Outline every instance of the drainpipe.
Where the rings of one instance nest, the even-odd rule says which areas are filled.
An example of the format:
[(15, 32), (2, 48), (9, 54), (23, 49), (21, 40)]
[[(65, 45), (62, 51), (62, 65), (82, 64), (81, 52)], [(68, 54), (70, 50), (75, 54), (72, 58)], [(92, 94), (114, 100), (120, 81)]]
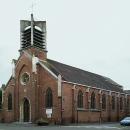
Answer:
[(99, 90), (99, 98), (100, 102), (99, 100), (100, 104), (100, 115), (99, 120), (99, 124), (101, 124), (102, 120), (102, 92), (103, 91)]
[(111, 97), (112, 99), (111, 95), (111, 91), (109, 91), (109, 105), (108, 109), (109, 107), (108, 116), (108, 120), (110, 123), (111, 119), (111, 106), (112, 108), (111, 103)]
[(75, 91), (76, 85), (73, 85), (72, 90), (72, 123), (75, 123), (75, 111), (76, 107), (75, 100)]

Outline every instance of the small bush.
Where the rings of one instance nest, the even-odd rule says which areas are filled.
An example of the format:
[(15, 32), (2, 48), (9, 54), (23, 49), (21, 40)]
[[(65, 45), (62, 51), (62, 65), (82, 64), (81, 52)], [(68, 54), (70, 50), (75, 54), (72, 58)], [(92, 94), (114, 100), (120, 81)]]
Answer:
[(44, 118), (41, 118), (36, 121), (37, 125), (41, 126), (45, 126), (49, 124), (49, 121), (48, 120)]

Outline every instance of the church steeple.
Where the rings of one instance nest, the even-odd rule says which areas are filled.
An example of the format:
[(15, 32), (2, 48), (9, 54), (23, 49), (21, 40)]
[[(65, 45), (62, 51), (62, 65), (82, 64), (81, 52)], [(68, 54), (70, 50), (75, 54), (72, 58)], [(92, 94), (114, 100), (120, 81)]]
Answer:
[(32, 47), (40, 49), (44, 51), (47, 51), (46, 46), (46, 21), (34, 21), (33, 14), (31, 14), (31, 21), (25, 20), (21, 20), (20, 23), (20, 29), (21, 27), (20, 31), (21, 43), (20, 51), (27, 49)]

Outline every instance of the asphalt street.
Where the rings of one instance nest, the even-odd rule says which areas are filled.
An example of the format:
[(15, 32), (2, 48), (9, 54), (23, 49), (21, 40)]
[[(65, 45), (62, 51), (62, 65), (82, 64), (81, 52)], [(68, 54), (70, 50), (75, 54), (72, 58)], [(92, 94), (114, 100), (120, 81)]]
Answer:
[(95, 124), (92, 125), (92, 124), (87, 125), (89, 124), (84, 125), (86, 124), (81, 125), (77, 125), (61, 126), (38, 126), (31, 124), (0, 124), (0, 130), (130, 130), (130, 126), (125, 126), (127, 127), (119, 126), (121, 125), (117, 123), (113, 123), (111, 124), (101, 124), (103, 125)]

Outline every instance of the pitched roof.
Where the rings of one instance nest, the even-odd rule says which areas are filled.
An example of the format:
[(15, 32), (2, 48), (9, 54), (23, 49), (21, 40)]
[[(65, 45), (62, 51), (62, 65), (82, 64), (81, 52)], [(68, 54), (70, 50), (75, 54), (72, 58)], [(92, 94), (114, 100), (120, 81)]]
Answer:
[(5, 90), (12, 79), (12, 77), (11, 75), (7, 83), (6, 84), (2, 84), (2, 87), (0, 87), (4, 90)]
[(109, 90), (113, 91), (122, 92), (123, 92), (122, 86), (118, 84), (109, 78), (93, 73), (79, 69), (80, 68), (71, 67), (73, 66), (66, 65), (62, 63), (59, 63), (59, 62), (48, 59), (47, 60), (46, 66), (54, 73), (58, 76), (58, 74), (61, 74), (63, 78), (63, 80), (70, 82), (72, 82), (76, 83), (90, 86)]
[(123, 91), (127, 94), (130, 94), (130, 90), (125, 90)]

